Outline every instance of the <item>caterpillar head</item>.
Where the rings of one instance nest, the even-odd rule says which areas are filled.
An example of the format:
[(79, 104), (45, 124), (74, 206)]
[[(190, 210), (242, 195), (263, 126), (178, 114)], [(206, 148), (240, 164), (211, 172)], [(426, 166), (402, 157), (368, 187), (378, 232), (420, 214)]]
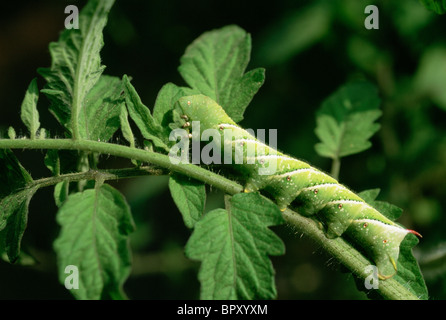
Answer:
[(180, 119), (182, 119), (181, 126), (184, 128), (189, 128), (194, 120), (200, 122), (200, 130), (202, 131), (211, 128), (218, 128), (219, 125), (223, 123), (228, 124), (235, 124), (231, 118), (226, 113), (220, 105), (210, 98), (204, 95), (195, 95), (191, 96), (186, 96), (179, 99), (175, 105), (175, 112), (179, 114)]

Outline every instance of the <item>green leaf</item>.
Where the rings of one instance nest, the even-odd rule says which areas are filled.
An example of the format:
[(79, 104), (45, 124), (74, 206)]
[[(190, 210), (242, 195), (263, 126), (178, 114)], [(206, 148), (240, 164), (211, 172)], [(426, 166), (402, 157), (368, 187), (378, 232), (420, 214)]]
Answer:
[(58, 151), (53, 149), (49, 149), (51, 150), (48, 150), (45, 156), (44, 161), (45, 166), (51, 171), (54, 176), (56, 176), (60, 175), (61, 171), (60, 165), (60, 159)]
[(194, 228), (195, 224), (200, 220), (204, 212), (206, 197), (206, 191), (204, 183), (191, 179), (182, 175), (173, 174), (169, 180), (169, 188), (174, 201), (182, 215), (185, 225), (189, 228)]
[(153, 142), (156, 147), (165, 149), (168, 153), (169, 149), (163, 140), (163, 134), (164, 130), (161, 126), (152, 116), (149, 109), (142, 103), (140, 98), (136, 90), (130, 82), (129, 78), (125, 74), (123, 78), (125, 93), (125, 99), (130, 117), (135, 123), (144, 138)]
[(409, 234), (403, 241), (400, 246), (400, 253), (397, 264), (398, 272), (393, 278), (400, 283), (413, 293), (419, 298), (424, 300), (428, 300), (428, 291), (424, 279), (423, 275), (421, 272), (419, 265), (412, 252), (412, 248), (419, 243), (418, 238), (412, 234)]
[(416, 73), (414, 79), (414, 85), (416, 92), (422, 96), (427, 95), (437, 106), (446, 111), (446, 90), (444, 90), (446, 83), (446, 72), (443, 71), (446, 69), (446, 47), (442, 46), (435, 46), (427, 49), (422, 56)]
[[(48, 150), (44, 160), (46, 167), (52, 172), (53, 176), (59, 176), (59, 175), (78, 171), (77, 167), (78, 168), (82, 168), (80, 162), (85, 158), (84, 154), (81, 158), (77, 152), (78, 151), (62, 150)], [(60, 182), (54, 186), (54, 191), (53, 193), (56, 205), (60, 208), (63, 203), (67, 199), (70, 192), (70, 183), (68, 179), (64, 181)], [(78, 170), (82, 172), (82, 169)]]
[(59, 210), (56, 218), (61, 227), (61, 231), (54, 244), (58, 259), (59, 279), (63, 284), (67, 276), (65, 272), (66, 266), (72, 265), (77, 267), (79, 271), (79, 289), (70, 290), (77, 299), (100, 299), (125, 298), (122, 288), (124, 282), (130, 273), (131, 263), (128, 235), (134, 230), (134, 226), (129, 207), (121, 193), (107, 184), (93, 189), (89, 189), (83, 192), (70, 195)]
[(38, 189), (38, 187), (26, 189), (24, 191), (18, 192), (1, 199), (0, 204), (2, 211), (0, 215), (0, 238), (4, 238), (4, 244), (0, 243), (3, 248), (0, 247), (0, 252), (4, 250), (7, 254), (9, 260), (12, 264), (19, 258), (22, 239), (28, 222), (28, 212), (29, 204), (33, 196)]
[(264, 82), (265, 76), (265, 72), (263, 68), (254, 69), (247, 73), (245, 71), (249, 63), (251, 51), (251, 36), (238, 26), (231, 25), (222, 28), (204, 33), (189, 46), (182, 57), (179, 72), (192, 89), (198, 90), (198, 92), (211, 98), (224, 108), (227, 113), (236, 123), (243, 119), (243, 114), (246, 108), (252, 99)]
[(35, 139), (37, 132), (40, 126), (39, 118), (39, 114), (37, 110), (37, 104), (39, 96), (39, 91), (37, 85), (37, 80), (35, 77), (31, 82), (28, 88), (21, 106), (21, 118), (23, 122), (29, 130), (31, 139)]
[(120, 121), (121, 131), (124, 137), (129, 143), (131, 148), (135, 147), (135, 140), (130, 124), (128, 120), (128, 113), (125, 104), (121, 106), (120, 119)]
[(11, 126), (8, 129), (8, 135), (9, 139), (13, 140), (16, 139), (16, 135), (17, 137), (15, 129)]
[(260, 61), (268, 65), (282, 64), (288, 60), (302, 52), (321, 40), (330, 32), (331, 28), (332, 9), (330, 3), (326, 1), (317, 1), (304, 8), (298, 10), (294, 10), (275, 25), (268, 29), (263, 36), (263, 40), (256, 51), (256, 61)]
[(34, 180), (31, 176), (23, 167), (10, 149), (0, 149), (0, 198), (10, 195), (15, 192), (21, 190)]
[(80, 136), (84, 139), (93, 140), (108, 141), (120, 127), (120, 117), (121, 108), (125, 103), (124, 98), (121, 94), (124, 88), (121, 79), (117, 77), (102, 75), (99, 80), (91, 90), (87, 96), (85, 101), (86, 105), (81, 111), (79, 121)]
[(226, 209), (216, 209), (206, 214), (195, 226), (193, 233), (186, 246), (186, 254), (189, 258), (202, 261), (199, 276), (201, 284), (201, 299), (271, 299), (276, 297), (276, 291), (274, 281), (274, 270), (268, 255), (280, 255), (284, 253), (284, 243), (268, 227), (283, 223), (282, 215), (275, 204), (256, 193), (245, 194), (241, 193), (234, 196), (226, 201)]
[(198, 93), (199, 91), (184, 87), (179, 87), (172, 83), (168, 83), (162, 87), (158, 94), (153, 111), (153, 116), (156, 122), (160, 124), (164, 130), (163, 136), (168, 140), (171, 131), (168, 125), (174, 121), (173, 117), (170, 111), (174, 109), (175, 104), (181, 97), (191, 95)]
[(370, 137), (379, 130), (380, 125), (374, 121), (381, 116), (381, 111), (379, 110), (380, 100), (376, 87), (367, 82), (360, 81), (347, 84), (339, 89), (324, 101), (317, 113), (317, 126), (315, 132), (321, 142), (316, 144), (315, 148), (319, 155), (334, 159), (361, 152), (371, 147)]
[(375, 43), (363, 37), (358, 35), (359, 36), (350, 36), (348, 42), (347, 46), (347, 50), (350, 60), (360, 69), (365, 71), (370, 74), (375, 74), (380, 66), (384, 63), (390, 63), (389, 60), (390, 58), (388, 53), (383, 50)]
[(28, 187), (33, 181), (29, 173), (25, 170), (11, 151), (3, 149), (0, 153), (0, 238), (4, 240), (0, 244), (0, 252), (6, 252), (10, 262), (14, 262), (18, 259), (20, 252), (21, 241), (27, 225), (28, 207), (32, 197), (38, 189), (38, 187)]
[[(123, 136), (129, 143), (131, 148), (135, 148), (135, 139), (128, 117), (128, 112), (125, 103), (121, 105), (121, 110), (119, 118), (120, 120), (120, 125)], [(135, 166), (139, 166), (140, 162), (136, 160), (132, 159), (131, 161)]]
[(418, 253), (418, 260), (423, 271), (424, 278), (430, 282), (437, 281), (441, 283), (444, 287), (446, 283), (446, 276), (445, 278), (446, 270), (446, 244), (444, 241), (436, 244), (432, 247), (426, 250), (420, 251)]
[(371, 205), (374, 200), (376, 199), (380, 192), (380, 189), (378, 188), (374, 188), (376, 189), (369, 189), (358, 193), (358, 197), (359, 196), (365, 201), (369, 204)]
[(361, 197), (361, 198), (388, 218), (393, 221), (399, 218), (403, 214), (403, 209), (399, 208), (399, 207), (384, 201), (375, 201), (380, 191), (379, 187), (375, 189), (365, 190), (357, 194)]
[[(39, 263), (29, 252), (28, 253), (24, 247), (20, 252), (20, 256), (18, 257), (14, 263), (15, 265), (28, 267), (31, 266), (35, 266)], [(1, 253), (1, 248), (6, 247), (4, 246), (5, 240), (2, 232), (0, 232), (0, 258), (4, 261), (9, 263), (10, 261), (8, 256), (6, 252)]]
[(67, 199), (69, 195), (69, 181), (62, 181), (57, 184), (54, 188), (54, 197), (56, 206), (59, 208), (62, 206)]
[(420, 0), (421, 3), (428, 9), (437, 13), (438, 14), (442, 14), (446, 13), (446, 0)]
[(80, 138), (79, 119), (86, 104), (86, 99), (88, 94), (98, 81), (105, 67), (101, 65), (100, 51), (103, 45), (103, 29), (106, 24), (108, 14), (115, 0), (90, 0), (79, 14), (79, 29), (65, 29), (61, 34), (58, 42), (51, 43), (49, 47), (52, 60), (51, 67), (37, 70), (48, 81), (43, 91), (52, 102), (50, 110), (61, 124), (66, 127), (73, 137)]

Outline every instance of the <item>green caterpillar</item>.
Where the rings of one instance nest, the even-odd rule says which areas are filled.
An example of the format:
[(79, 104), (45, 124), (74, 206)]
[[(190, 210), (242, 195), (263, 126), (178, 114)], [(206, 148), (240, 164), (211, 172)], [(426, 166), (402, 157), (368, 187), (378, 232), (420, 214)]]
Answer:
[[(179, 113), (183, 129), (190, 129), (192, 121), (200, 121), (200, 136), (203, 131), (209, 129), (216, 129), (223, 138), (218, 141), (220, 150), (230, 150), (232, 156), (236, 156), (236, 149), (243, 153), (243, 162), (232, 166), (246, 179), (245, 192), (265, 191), (275, 199), (277, 204), (282, 211), (289, 206), (297, 208), (301, 214), (314, 217), (323, 225), (327, 238), (334, 238), (345, 234), (364, 250), (377, 266), (379, 278), (384, 279), (392, 277), (397, 271), (397, 263), (400, 245), (407, 234), (411, 233), (420, 236), (416, 231), (405, 229), (387, 218), (354, 193), (330, 176), (312, 167), (306, 163), (283, 154), (259, 141), (249, 133), (236, 124), (214, 100), (202, 95), (182, 97), (176, 104), (174, 110)], [(260, 173), (270, 167), (275, 167), (275, 173), (267, 175)], [(231, 130), (232, 137), (228, 140), (223, 133), (227, 130)], [(254, 157), (249, 151), (255, 150)], [(193, 135), (188, 133), (190, 139)], [(229, 149), (224, 147), (230, 145)]]

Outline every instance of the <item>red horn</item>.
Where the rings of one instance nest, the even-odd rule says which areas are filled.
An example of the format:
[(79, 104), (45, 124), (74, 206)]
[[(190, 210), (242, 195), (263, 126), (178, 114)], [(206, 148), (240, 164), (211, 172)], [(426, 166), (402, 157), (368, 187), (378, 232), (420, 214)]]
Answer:
[(422, 235), (416, 231), (408, 229), (407, 230), (408, 232), (413, 234), (419, 237), (420, 238), (422, 238)]

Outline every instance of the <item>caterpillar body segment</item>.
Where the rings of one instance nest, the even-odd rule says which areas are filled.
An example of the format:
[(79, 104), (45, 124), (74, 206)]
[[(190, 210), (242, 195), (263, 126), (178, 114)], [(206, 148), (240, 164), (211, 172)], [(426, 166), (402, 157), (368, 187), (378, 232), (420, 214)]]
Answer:
[(272, 196), (281, 210), (285, 210), (289, 206), (298, 209), (299, 213), (312, 217), (321, 223), (328, 238), (341, 237), (344, 233), (372, 259), (378, 268), (379, 278), (386, 279), (391, 277), (397, 272), (397, 264), (401, 243), (409, 232), (420, 236), (417, 232), (403, 228), (383, 215), (357, 195), (332, 177), (302, 161), (288, 156), (261, 142), (248, 132), (237, 125), (215, 101), (203, 95), (182, 97), (175, 105), (175, 110), (180, 113), (183, 120), (188, 122), (195, 121), (200, 121), (200, 136), (204, 130), (211, 129), (218, 130), (222, 138), (218, 147), (225, 154), (229, 153), (235, 159), (241, 159), (240, 162), (231, 164), (242, 176), (246, 180), (244, 192), (253, 192), (263, 190)]
[(358, 219), (352, 221), (346, 232), (347, 235), (354, 239), (359, 246), (362, 247), (369, 257), (373, 257), (374, 262), (378, 268), (378, 275), (380, 279), (386, 279), (391, 277), (397, 272), (397, 264), (400, 248), (400, 244), (408, 233), (414, 233), (411, 231), (395, 225), (390, 225), (377, 220), (369, 219)]

